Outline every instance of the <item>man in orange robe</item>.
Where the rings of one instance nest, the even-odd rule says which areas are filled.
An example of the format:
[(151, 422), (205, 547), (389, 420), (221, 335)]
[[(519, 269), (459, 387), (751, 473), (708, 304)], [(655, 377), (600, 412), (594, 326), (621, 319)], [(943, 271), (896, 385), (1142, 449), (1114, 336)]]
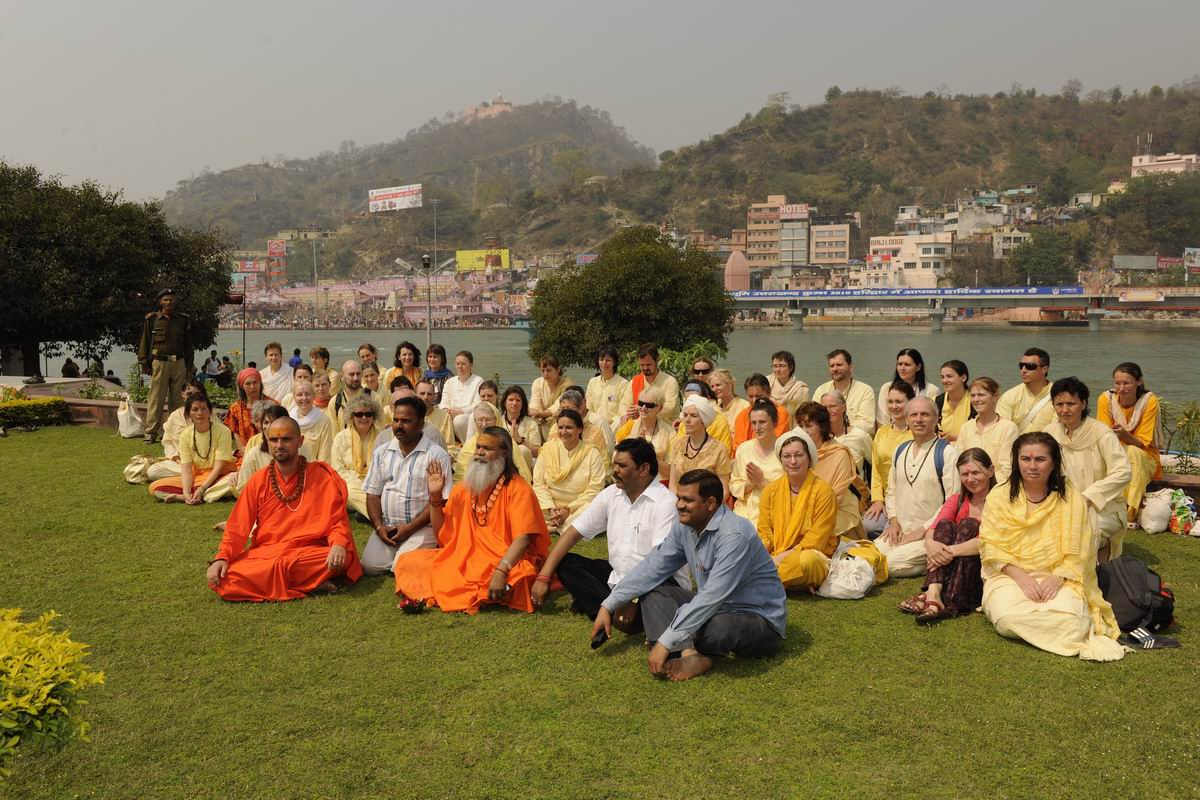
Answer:
[(495, 604), (532, 613), (531, 589), (549, 549), (549, 533), (535, 493), (518, 472), (512, 456), (512, 441), (504, 428), (488, 427), (478, 434), (474, 456), (463, 480), (455, 483), (448, 500), (441, 500), (445, 478), (439, 463), (431, 462), (428, 470), (431, 524), (438, 536), (439, 548), (415, 550), (399, 556), (393, 566), (397, 593), (402, 599), (423, 600), (445, 611), (464, 611), (474, 615), (482, 604)]
[(226, 524), (224, 536), (207, 574), (209, 586), (227, 601), (294, 600), (317, 591), (332, 591), (334, 577), (342, 576), (351, 583), (362, 575), (346, 511), (347, 485), (326, 462), (308, 462), (298, 454), (303, 440), (298, 424), (288, 416), (273, 421), (266, 433), (273, 463), (250, 477)]

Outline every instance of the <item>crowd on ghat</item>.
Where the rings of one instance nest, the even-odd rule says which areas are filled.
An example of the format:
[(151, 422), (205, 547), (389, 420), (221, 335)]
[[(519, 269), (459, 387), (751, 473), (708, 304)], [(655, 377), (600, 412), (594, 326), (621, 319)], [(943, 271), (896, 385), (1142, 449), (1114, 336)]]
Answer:
[[(1110, 607), (1097, 587), (1096, 564), (1119, 555), (1149, 482), (1161, 471), (1158, 401), (1134, 362), (1116, 365), (1111, 386), (1097, 396), (1076, 377), (1050, 380), (1051, 355), (1031, 347), (1015, 363), (1021, 380), (1004, 392), (994, 377), (971, 377), (966, 363), (947, 360), (933, 378), (918, 350), (900, 349), (893, 374), (876, 388), (855, 376), (852, 355), (842, 348), (827, 354), (828, 380), (810, 390), (786, 350), (771, 355), (768, 370), (738, 379), (707, 358), (697, 359), (682, 383), (659, 369), (655, 345), (640, 346), (632, 380), (617, 374), (617, 350), (601, 347), (588, 385), (573, 385), (554, 356), (543, 357), (533, 386), (499, 386), (476, 375), (473, 354), (400, 343), (389, 366), (365, 343), (356, 358), (334, 366), (323, 346), (288, 364), (278, 343), (266, 345), (264, 367), (247, 367), (235, 376), (239, 399), (219, 421), (198, 379), (183, 384), (160, 431), (165, 457), (149, 466), (149, 494), (163, 501), (194, 505), (236, 497), (206, 580), (224, 600), (285, 600), (328, 591), (366, 575), (392, 575), (400, 609), (474, 612), (488, 603), (532, 613), (555, 591), (569, 592), (572, 609), (592, 620), (593, 647), (618, 630), (646, 637), (650, 673), (680, 681), (701, 674), (725, 655), (768, 657), (778, 652), (785, 635), (788, 591), (853, 598), (892, 578), (923, 577), (922, 588), (899, 605), (921, 625), (981, 610), (999, 633), (1060, 655), (1115, 661), (1126, 653)], [(607, 560), (571, 553), (578, 541), (606, 534)], [(368, 520), (373, 532), (360, 553), (350, 532), (350, 512)], [(147, 442), (159, 437), (156, 415), (147, 424)]]

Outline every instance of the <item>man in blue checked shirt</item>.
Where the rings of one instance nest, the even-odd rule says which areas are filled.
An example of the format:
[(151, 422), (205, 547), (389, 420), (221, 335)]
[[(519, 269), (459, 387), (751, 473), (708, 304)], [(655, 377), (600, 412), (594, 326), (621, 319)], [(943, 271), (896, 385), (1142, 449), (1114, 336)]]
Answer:
[[(724, 490), (719, 477), (707, 470), (692, 470), (680, 477), (677, 504), (679, 519), (663, 542), (622, 579), (603, 602), (592, 630), (593, 639), (602, 630), (611, 635), (612, 612), (636, 597), (641, 597), (641, 613), (648, 643), (653, 644), (647, 660), (650, 674), (679, 682), (706, 673), (713, 665), (713, 657), (732, 655), (767, 658), (779, 652), (786, 629), (786, 594), (775, 566), (751, 523), (722, 505)], [(685, 563), (690, 568), (699, 590), (695, 593), (678, 586), (671, 578)]]
[[(389, 573), (398, 554), (421, 548), (437, 547), (437, 538), (430, 524), (428, 481), (428, 465), (433, 460), (440, 462), (444, 476), (450, 476), (452, 468), (448, 452), (424, 435), (426, 406), (421, 399), (411, 394), (393, 400), (392, 442), (376, 447), (363, 486), (369, 518), (374, 532), (363, 549), (360, 559), (365, 575), (377, 575)], [(448, 478), (443, 495), (448, 497), (452, 485)]]

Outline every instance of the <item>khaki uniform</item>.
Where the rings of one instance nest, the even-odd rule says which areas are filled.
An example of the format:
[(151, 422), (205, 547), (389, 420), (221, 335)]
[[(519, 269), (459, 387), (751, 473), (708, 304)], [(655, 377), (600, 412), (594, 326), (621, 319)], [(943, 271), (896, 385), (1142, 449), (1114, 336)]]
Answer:
[(190, 317), (177, 311), (168, 317), (160, 311), (146, 315), (138, 351), (138, 360), (143, 373), (151, 375), (146, 417), (143, 430), (144, 436), (159, 436), (163, 418), (162, 408), (165, 401), (172, 412), (182, 404), (181, 394), (184, 384), (195, 374), (194, 353), (191, 341)]

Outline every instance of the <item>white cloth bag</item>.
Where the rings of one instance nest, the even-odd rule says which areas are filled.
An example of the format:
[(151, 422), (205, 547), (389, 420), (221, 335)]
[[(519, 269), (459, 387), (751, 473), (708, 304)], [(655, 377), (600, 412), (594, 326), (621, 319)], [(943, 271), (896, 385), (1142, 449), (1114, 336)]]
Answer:
[(128, 395), (124, 395), (117, 412), (120, 436), (124, 438), (137, 438), (143, 436), (143, 421), (130, 401)]
[(860, 543), (842, 540), (832, 558), (829, 572), (817, 592), (819, 596), (836, 599), (862, 599), (875, 584), (875, 571), (869, 562), (856, 556), (849, 555), (848, 550)]

